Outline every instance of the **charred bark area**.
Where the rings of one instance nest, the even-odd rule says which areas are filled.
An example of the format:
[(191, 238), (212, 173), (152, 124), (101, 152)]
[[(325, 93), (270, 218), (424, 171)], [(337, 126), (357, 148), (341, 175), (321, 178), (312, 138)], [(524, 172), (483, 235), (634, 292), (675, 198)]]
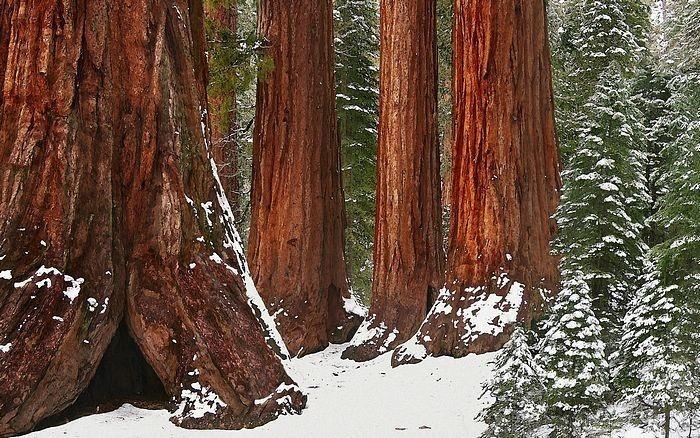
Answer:
[(248, 253), (254, 281), (268, 306), (292, 355), (302, 355), (321, 350), (331, 342), (345, 342), (353, 335), (361, 321), (360, 317), (346, 310), (351, 299), (347, 282), (344, 255), (344, 201), (341, 182), (340, 151), (335, 104), (332, 38), (332, 0), (303, 0), (296, 2), (285, 0), (263, 0), (259, 3), (258, 30), (266, 45), (265, 52), (275, 66), (258, 84), (253, 154), (252, 211)]
[(150, 365), (129, 333), (126, 323), (122, 322), (115, 333), (100, 363), (94, 376), (88, 386), (80, 395), (72, 406), (78, 409), (97, 407), (115, 401), (150, 401), (164, 404), (169, 401), (169, 397), (156, 373)]
[(453, 107), (454, 131), (450, 230), (446, 284), (421, 328), (414, 338), (395, 352), (393, 364), (418, 361), (428, 354), (459, 356), (496, 350), (506, 341), (516, 320), (527, 325), (543, 310), (544, 298), (555, 290), (558, 279), (556, 258), (550, 253), (549, 243), (556, 228), (552, 216), (557, 206), (560, 186), (558, 149), (555, 139), (550, 59), (544, 1), (499, 0), (487, 2), (475, 0), (455, 0)]
[(94, 376), (87, 387), (78, 397), (72, 405), (63, 411), (43, 420), (36, 426), (36, 430), (57, 426), (87, 415), (106, 412), (116, 409), (124, 403), (129, 403), (149, 408), (166, 408), (171, 400), (157, 375), (146, 359), (129, 333), (126, 324), (123, 320), (111, 340)]
[(437, 63), (436, 0), (383, 0), (381, 4), (380, 40), (381, 44), (379, 141), (378, 148), (378, 180), (376, 204), (372, 305), (367, 319), (342, 357), (361, 361), (370, 360), (406, 341), (416, 332), (425, 316), (433, 298), (432, 293), (440, 288), (442, 281), (442, 258), (440, 188), (440, 164), (437, 119)]
[(269, 421), (281, 413), (298, 412), (306, 401), (286, 373), (276, 353), (283, 357), (287, 353), (250, 279), (230, 209), (211, 158), (206, 107), (203, 14), (201, 1), (169, 0), (80, 0), (72, 3), (59, 0), (0, 0), (0, 69), (3, 79), (0, 115), (0, 348), (0, 437), (32, 430), (41, 420), (69, 407), (90, 383), (121, 321), (125, 321), (133, 338), (177, 408), (172, 421), (187, 427), (247, 428)]

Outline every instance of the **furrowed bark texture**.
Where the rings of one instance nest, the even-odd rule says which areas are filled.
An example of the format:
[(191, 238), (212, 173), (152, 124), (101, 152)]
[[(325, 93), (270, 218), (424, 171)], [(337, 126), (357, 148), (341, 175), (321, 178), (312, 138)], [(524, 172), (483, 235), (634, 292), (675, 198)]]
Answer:
[(369, 315), (343, 356), (360, 361), (372, 359), (406, 341), (417, 331), (443, 282), (440, 192), (440, 166), (437, 123), (437, 73), (436, 0), (384, 0), (381, 4), (381, 30), (380, 110), (378, 156), (378, 181), (376, 205), (373, 284), (372, 301)]
[(267, 45), (265, 53), (274, 63), (274, 69), (258, 84), (253, 156), (252, 212), (248, 253), (254, 280), (271, 313), (275, 315), (278, 327), (291, 353), (299, 356), (321, 350), (331, 342), (345, 342), (353, 335), (361, 321), (360, 317), (347, 311), (345, 303), (350, 300), (344, 258), (344, 201), (341, 184), (339, 143), (335, 105), (332, 38), (332, 0), (326, 0), (262, 0), (259, 5), (258, 28)]
[[(283, 355), (285, 349), (251, 282), (227, 202), (213, 168), (208, 144), (202, 2), (179, 0), (0, 0), (0, 76), (3, 80), (0, 110), (0, 377), (0, 437), (28, 431), (42, 419), (70, 405), (90, 381), (121, 319), (178, 407), (172, 421), (187, 427), (249, 427), (269, 421), (281, 412), (298, 411), (305, 402), (270, 346)], [(254, 401), (270, 396), (263, 404)]]
[[(211, 121), (211, 132), (214, 157), (224, 191), (235, 214), (239, 214), (241, 188), (239, 182), (237, 131), (236, 93), (228, 87), (224, 87), (226, 91), (220, 91), (215, 85), (214, 92), (209, 94), (209, 105), (212, 110), (210, 115)], [(205, 3), (205, 14), (213, 24), (215, 28), (229, 32), (235, 36), (237, 32), (237, 2), (233, 0), (226, 2), (213, 4)], [(208, 42), (213, 46), (221, 42), (214, 40)]]
[(454, 121), (451, 216), (446, 284), (421, 328), (414, 338), (395, 351), (393, 364), (418, 361), (426, 355), (463, 356), (471, 352), (481, 353), (498, 349), (507, 339), (516, 320), (527, 325), (542, 309), (544, 297), (554, 291), (558, 280), (557, 260), (550, 252), (549, 242), (556, 228), (551, 216), (557, 206), (560, 186), (558, 149), (555, 139), (550, 61), (544, 1), (497, 0), (486, 2), (475, 0), (455, 0), (453, 109)]

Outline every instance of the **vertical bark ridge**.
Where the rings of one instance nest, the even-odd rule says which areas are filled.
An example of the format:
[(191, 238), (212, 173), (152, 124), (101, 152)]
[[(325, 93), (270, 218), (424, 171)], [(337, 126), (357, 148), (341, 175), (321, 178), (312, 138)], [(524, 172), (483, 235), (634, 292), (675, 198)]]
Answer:
[(200, 1), (168, 0), (85, 1), (40, 0), (0, 1), (0, 21), (11, 25), (0, 28), (0, 69), (3, 73), (0, 131), (0, 348), (0, 437), (23, 432), (72, 403), (89, 382), (120, 321), (125, 318), (129, 330), (178, 408), (172, 420), (185, 427), (250, 427), (269, 421), (281, 413), (300, 411), (305, 401), (273, 351), (284, 357), (287, 351), (252, 283), (208, 144), (202, 5)]
[(253, 155), (252, 211), (248, 253), (254, 280), (267, 304), (291, 353), (301, 355), (321, 350), (331, 342), (346, 342), (360, 325), (361, 317), (353, 313), (352, 298), (348, 289), (344, 256), (344, 208), (340, 169), (340, 151), (335, 104), (332, 37), (332, 0), (291, 2), (284, 0), (264, 0), (259, 3), (258, 30), (266, 45), (265, 52), (275, 66), (258, 85)]
[(419, 361), (427, 355), (451, 355), (456, 357), (498, 349), (506, 340), (516, 320), (528, 325), (541, 311), (545, 300), (555, 289), (558, 279), (556, 258), (550, 253), (549, 243), (556, 226), (551, 216), (557, 207), (560, 186), (558, 149), (555, 138), (550, 58), (546, 26), (545, 6), (543, 1), (500, 0), (488, 2), (473, 0), (456, 0), (454, 38), (454, 131), (451, 218), (446, 283), (418, 333), (394, 353), (393, 364)]
[(372, 300), (369, 315), (343, 356), (360, 361), (369, 360), (408, 340), (417, 330), (425, 317), (433, 293), (440, 289), (442, 282), (442, 259), (439, 152), (437, 122), (437, 69), (436, 0), (386, 0), (381, 3), (380, 117), (379, 128), (377, 205), (375, 225), (374, 266)]

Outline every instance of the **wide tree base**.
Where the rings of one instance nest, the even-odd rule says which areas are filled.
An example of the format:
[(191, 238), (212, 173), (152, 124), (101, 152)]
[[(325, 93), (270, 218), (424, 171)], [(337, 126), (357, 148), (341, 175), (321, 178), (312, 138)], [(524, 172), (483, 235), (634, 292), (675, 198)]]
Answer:
[(392, 350), (407, 340), (411, 335), (411, 333), (402, 333), (396, 328), (389, 330), (385, 321), (380, 321), (373, 315), (362, 324), (353, 338), (350, 345), (343, 351), (342, 358), (353, 360), (357, 362), (364, 362), (372, 360)]
[(490, 284), (479, 286), (467, 286), (457, 283), (441, 290), (439, 296), (418, 332), (408, 341), (395, 350), (392, 357), (392, 366), (417, 363), (429, 356), (451, 356), (457, 358), (473, 353), (479, 354), (496, 351), (506, 343), (516, 323), (520, 323), (529, 326), (533, 318), (541, 312), (544, 302), (550, 294), (547, 288), (527, 286), (511, 278), (504, 272), (491, 278)]

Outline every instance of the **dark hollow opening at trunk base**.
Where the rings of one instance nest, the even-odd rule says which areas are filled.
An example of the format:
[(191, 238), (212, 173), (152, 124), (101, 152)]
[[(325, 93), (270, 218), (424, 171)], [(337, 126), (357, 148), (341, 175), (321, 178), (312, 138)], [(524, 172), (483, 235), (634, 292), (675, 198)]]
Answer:
[(134, 340), (129, 333), (126, 323), (122, 320), (111, 341), (99, 365), (95, 375), (87, 387), (78, 397), (73, 404), (61, 412), (43, 420), (37, 425), (36, 430), (57, 426), (87, 415), (112, 411), (118, 408), (125, 403), (131, 403), (138, 407), (154, 409), (166, 407), (169, 401), (169, 397), (162, 383), (153, 369), (148, 363)]

